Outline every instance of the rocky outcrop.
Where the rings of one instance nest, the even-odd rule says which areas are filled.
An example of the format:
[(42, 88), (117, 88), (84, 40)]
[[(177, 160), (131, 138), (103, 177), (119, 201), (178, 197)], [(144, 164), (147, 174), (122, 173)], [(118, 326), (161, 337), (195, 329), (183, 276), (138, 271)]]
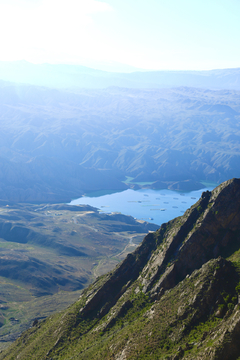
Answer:
[[(204, 192), (200, 200), (179, 219), (175, 219), (173, 223), (165, 224), (162, 227), (157, 233), (157, 240), (160, 244), (156, 252), (152, 255), (141, 276), (145, 292), (150, 291), (152, 295), (157, 296), (167, 289), (173, 287), (186, 276), (196, 269), (200, 268), (205, 262), (220, 255), (225, 256), (240, 245), (240, 179), (233, 179), (217, 187), (212, 193), (208, 192)], [(166, 230), (169, 226), (170, 230)]]
[[(240, 246), (240, 179), (234, 179), (224, 183), (211, 192), (203, 192), (200, 200), (181, 217), (162, 225), (157, 232), (148, 234), (143, 241), (141, 246), (137, 248), (135, 252), (128, 255), (121, 265), (110, 275), (104, 284), (87, 303), (82, 310), (82, 314), (86, 316), (94, 310), (95, 314), (105, 315), (108, 310), (112, 307), (127, 289), (124, 285), (128, 283), (128, 287), (138, 278), (139, 282), (139, 286), (143, 288), (144, 293), (150, 293), (153, 300), (158, 299), (167, 290), (173, 287), (196, 269), (198, 269), (206, 262), (221, 255), (224, 256), (234, 248)], [(106, 306), (106, 297), (109, 299)]]

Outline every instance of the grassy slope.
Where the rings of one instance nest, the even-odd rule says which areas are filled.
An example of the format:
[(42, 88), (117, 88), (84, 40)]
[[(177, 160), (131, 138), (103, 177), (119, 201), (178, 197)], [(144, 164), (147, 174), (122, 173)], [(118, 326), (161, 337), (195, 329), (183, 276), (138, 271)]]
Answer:
[[(181, 359), (237, 359), (240, 353), (238, 342), (234, 342), (234, 338), (238, 337), (238, 325), (240, 317), (240, 311), (238, 303), (238, 295), (240, 287), (240, 250), (233, 245), (226, 254), (228, 261), (221, 257), (208, 261), (199, 269), (188, 275), (174, 287), (166, 291), (163, 296), (156, 300), (151, 296), (151, 292), (144, 291), (143, 279), (147, 280), (147, 274), (150, 270), (150, 262), (146, 262), (142, 272), (139, 266), (140, 276), (135, 280), (123, 285), (119, 292), (119, 271), (124, 271), (128, 269), (125, 265), (135, 259), (132, 267), (133, 271), (147, 253), (143, 251), (149, 241), (156, 247), (151, 257), (152, 261), (157, 254), (165, 251), (163, 246), (178, 228), (180, 224), (195, 212), (200, 210), (200, 199), (184, 216), (168, 223), (164, 230), (159, 231), (145, 239), (141, 247), (137, 250), (112, 272), (102, 276), (85, 290), (78, 301), (67, 309), (52, 316), (29, 329), (8, 351), (2, 354), (2, 359), (14, 359), (17, 354), (19, 359), (119, 359)], [(212, 194), (204, 216), (209, 213), (217, 217), (221, 216), (217, 209), (214, 215), (213, 210), (221, 200), (226, 198), (227, 194), (223, 187), (231, 189), (233, 184), (230, 182), (220, 185)], [(98, 296), (98, 303), (94, 305), (94, 299), (100, 293), (104, 294), (104, 286), (107, 292), (104, 296), (105, 304), (101, 305), (101, 297)], [(193, 229), (199, 228), (200, 222), (192, 223)], [(168, 263), (166, 270), (171, 269), (172, 263)], [(122, 276), (127, 279), (129, 275), (126, 271)], [(111, 292), (105, 284), (110, 284)], [(222, 189), (224, 195), (218, 196)], [(111, 306), (108, 311), (108, 300)]]
[[(201, 310), (211, 293), (209, 285), (218, 287), (220, 279), (224, 273), (224, 263), (220, 260), (212, 260), (180, 283), (175, 288), (168, 292), (157, 302), (151, 303), (146, 295), (141, 292), (136, 294), (134, 290), (136, 283), (125, 295), (125, 299), (134, 299), (133, 306), (125, 315), (119, 317), (116, 322), (106, 330), (106, 323), (108, 322), (109, 314), (99, 320), (95, 318), (79, 321), (79, 312), (84, 302), (84, 296), (68, 309), (53, 316), (33, 327), (18, 340), (13, 349), (2, 355), (1, 359), (14, 359), (18, 353), (20, 359), (38, 359), (42, 358), (51, 359), (109, 359), (120, 358), (125, 354), (128, 359), (164, 359), (171, 355), (184, 352), (184, 358), (188, 359), (197, 358), (201, 359), (205, 350), (218, 343), (222, 334), (221, 328), (224, 323), (239, 312), (237, 307), (227, 313), (224, 319), (215, 315), (221, 305), (226, 303), (226, 307), (231, 308), (228, 304), (236, 303), (236, 292), (234, 287), (237, 283), (237, 276), (234, 284), (223, 286), (221, 291), (231, 295), (228, 300), (222, 299), (222, 304), (216, 305), (212, 312), (208, 316)], [(219, 329), (219, 335), (213, 340), (211, 334)], [(86, 294), (92, 292), (90, 287)], [(115, 308), (120, 306), (121, 299)], [(200, 300), (196, 307), (196, 299)], [(210, 310), (211, 304), (206, 305)]]
[[(5, 207), (1, 206), (1, 233), (0, 246), (1, 250), (0, 269), (0, 348), (5, 347), (18, 336), (21, 332), (29, 327), (35, 318), (41, 319), (49, 315), (53, 312), (64, 308), (77, 300), (83, 288), (99, 275), (110, 270), (130, 251), (134, 249), (129, 243), (131, 236), (138, 244), (139, 238), (144, 238), (144, 233), (148, 231), (148, 225), (139, 223), (129, 217), (122, 216), (119, 222), (117, 217), (98, 214), (96, 209), (82, 206), (70, 207), (63, 205), (32, 205), (24, 204)], [(26, 231), (22, 236), (15, 236), (15, 228)], [(21, 230), (16, 233), (21, 234)]]

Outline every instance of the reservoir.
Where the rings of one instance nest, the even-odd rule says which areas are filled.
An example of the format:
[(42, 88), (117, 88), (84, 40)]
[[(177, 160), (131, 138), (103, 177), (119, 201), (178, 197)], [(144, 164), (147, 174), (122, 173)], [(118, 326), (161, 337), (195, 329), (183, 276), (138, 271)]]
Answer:
[(103, 195), (95, 193), (89, 194), (78, 199), (71, 201), (70, 205), (84, 204), (93, 206), (99, 209), (99, 211), (106, 213), (118, 212), (126, 215), (130, 215), (139, 220), (143, 220), (149, 222), (159, 225), (181, 215), (199, 199), (203, 191), (209, 190), (211, 191), (214, 187), (209, 187), (203, 189), (184, 193), (165, 189), (163, 190), (157, 190), (145, 189), (135, 190), (129, 189), (121, 192), (117, 192)]

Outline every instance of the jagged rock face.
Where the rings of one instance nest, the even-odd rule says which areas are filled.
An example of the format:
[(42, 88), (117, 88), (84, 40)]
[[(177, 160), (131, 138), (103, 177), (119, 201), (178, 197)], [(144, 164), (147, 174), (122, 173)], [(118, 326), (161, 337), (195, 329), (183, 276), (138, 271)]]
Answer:
[(192, 273), (192, 271), (199, 268), (207, 261), (220, 255), (224, 256), (231, 251), (234, 246), (237, 248), (240, 244), (240, 179), (235, 179), (221, 185), (211, 192), (204, 192), (198, 202), (181, 217), (172, 221), (169, 232), (164, 224), (157, 233), (157, 237), (156, 241), (160, 244), (157, 252), (153, 254), (143, 271), (143, 279), (144, 291), (151, 291), (152, 294), (162, 294), (165, 289), (169, 289), (175, 285), (187, 275)]
[[(240, 259), (238, 267), (223, 258), (237, 253), (240, 248), (240, 179), (233, 179), (222, 184), (212, 191), (203, 193), (201, 199), (182, 216), (162, 225), (158, 231), (147, 235), (140, 246), (121, 263), (115, 270), (100, 278), (85, 290), (79, 301), (64, 313), (39, 324), (24, 334), (12, 348), (0, 355), (0, 359), (12, 359), (17, 354), (19, 359), (32, 359), (31, 354), (35, 354), (36, 358), (53, 359), (165, 359), (173, 360), (188, 359), (237, 360), (240, 355), (240, 309), (239, 299), (240, 287)], [(37, 344), (42, 343), (41, 350)]]

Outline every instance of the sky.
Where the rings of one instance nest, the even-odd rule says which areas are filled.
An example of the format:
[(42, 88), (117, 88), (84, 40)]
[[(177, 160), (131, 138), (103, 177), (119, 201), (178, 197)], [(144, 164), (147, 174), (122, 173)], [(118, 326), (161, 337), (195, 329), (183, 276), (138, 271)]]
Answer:
[(240, 67), (240, 0), (108, 0), (104, 1), (90, 0), (0, 0), (0, 59), (5, 61), (24, 60), (35, 63), (55, 63), (76, 64), (107, 69), (122, 67), (118, 64), (124, 64), (135, 68), (153, 70), (202, 70), (232, 68)]

